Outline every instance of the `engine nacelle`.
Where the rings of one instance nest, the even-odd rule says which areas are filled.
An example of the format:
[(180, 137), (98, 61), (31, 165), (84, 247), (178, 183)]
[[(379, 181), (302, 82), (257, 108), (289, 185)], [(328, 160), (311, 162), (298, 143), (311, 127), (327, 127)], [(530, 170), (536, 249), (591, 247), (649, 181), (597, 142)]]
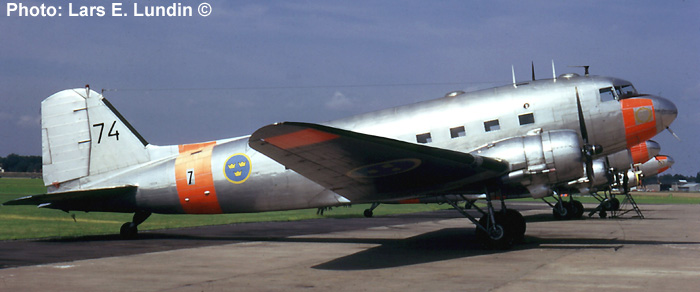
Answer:
[(607, 156), (607, 160), (608, 158), (609, 167), (616, 170), (625, 170), (630, 168), (633, 163), (632, 157), (629, 149), (615, 153)]
[(486, 145), (471, 152), (476, 155), (502, 159), (510, 163), (510, 173), (500, 179), (505, 183), (519, 183), (526, 187), (534, 198), (540, 198), (551, 194), (553, 186), (581, 178), (584, 174), (583, 167), (583, 156), (577, 132), (570, 130), (556, 130), (518, 137), (511, 138)]
[[(612, 183), (614, 179), (611, 170), (610, 172), (610, 167), (604, 158), (593, 160), (592, 164), (593, 176), (592, 182), (588, 183), (593, 186), (598, 187), (603, 187), (608, 185)], [(590, 177), (586, 172), (585, 176)], [(584, 171), (586, 170), (584, 165)]]

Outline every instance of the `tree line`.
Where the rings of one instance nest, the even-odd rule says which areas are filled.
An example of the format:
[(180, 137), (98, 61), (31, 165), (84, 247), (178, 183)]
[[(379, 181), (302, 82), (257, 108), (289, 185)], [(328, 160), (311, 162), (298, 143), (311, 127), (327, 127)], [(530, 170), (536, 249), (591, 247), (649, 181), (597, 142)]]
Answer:
[(42, 156), (23, 156), (15, 154), (10, 154), (6, 157), (0, 157), (0, 168), (7, 172), (41, 172), (42, 168)]

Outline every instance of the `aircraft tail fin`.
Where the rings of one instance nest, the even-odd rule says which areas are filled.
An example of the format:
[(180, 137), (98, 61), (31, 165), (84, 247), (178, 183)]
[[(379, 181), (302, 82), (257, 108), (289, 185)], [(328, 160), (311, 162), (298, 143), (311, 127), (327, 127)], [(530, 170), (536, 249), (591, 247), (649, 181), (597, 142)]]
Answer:
[(45, 186), (54, 185), (92, 175), (95, 175), (149, 161), (149, 154), (145, 147), (149, 145), (102, 95), (86, 87), (61, 91), (45, 99), (41, 105), (42, 129), (42, 147), (43, 177)]

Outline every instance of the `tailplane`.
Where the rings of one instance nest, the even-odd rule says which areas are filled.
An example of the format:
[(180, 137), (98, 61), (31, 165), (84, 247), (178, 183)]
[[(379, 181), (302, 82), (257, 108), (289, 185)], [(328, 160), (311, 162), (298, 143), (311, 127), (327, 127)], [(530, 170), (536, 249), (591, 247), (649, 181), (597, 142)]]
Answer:
[(46, 186), (59, 184), (88, 176), (104, 173), (148, 161), (149, 155), (145, 146), (149, 145), (102, 95), (86, 87), (61, 91), (45, 99), (41, 105), (42, 127), (42, 145), (43, 179)]

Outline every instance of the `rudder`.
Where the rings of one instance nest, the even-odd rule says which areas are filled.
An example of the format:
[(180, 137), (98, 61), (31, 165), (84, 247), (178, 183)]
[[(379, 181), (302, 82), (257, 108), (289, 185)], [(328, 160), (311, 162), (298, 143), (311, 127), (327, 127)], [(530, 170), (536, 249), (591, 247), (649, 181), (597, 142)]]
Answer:
[(99, 174), (149, 161), (149, 155), (145, 146), (149, 145), (102, 95), (89, 89), (78, 88), (61, 91), (45, 99), (41, 104), (42, 126), (42, 153), (44, 182), (46, 186), (58, 184), (88, 176)]

